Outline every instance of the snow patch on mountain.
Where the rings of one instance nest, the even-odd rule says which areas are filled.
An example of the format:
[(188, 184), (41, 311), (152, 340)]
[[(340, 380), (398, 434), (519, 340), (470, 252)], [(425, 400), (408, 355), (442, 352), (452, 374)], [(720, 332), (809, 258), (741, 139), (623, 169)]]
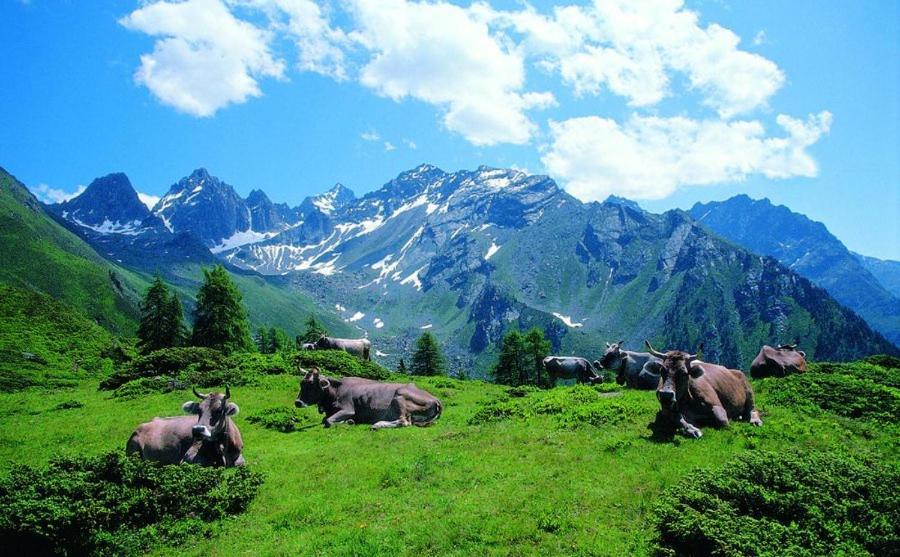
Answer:
[(270, 232), (266, 233), (250, 230), (236, 232), (231, 236), (222, 240), (219, 244), (209, 249), (212, 253), (216, 254), (242, 246), (249, 244), (257, 243), (263, 240), (268, 239), (276, 235), (276, 232)]
[(118, 234), (134, 236), (141, 234), (143, 230), (140, 226), (142, 221), (136, 220), (126, 223), (112, 222), (107, 218), (100, 225), (94, 226), (83, 222), (76, 218), (71, 219), (78, 225), (104, 235), (113, 234)]
[(493, 241), (484, 258), (486, 260), (490, 260), (490, 259), (493, 255), (497, 253), (501, 246), (496, 245)]
[(556, 312), (552, 312), (553, 316), (559, 319), (567, 326), (571, 328), (578, 328), (583, 327), (583, 323), (573, 322), (571, 316), (566, 316)]

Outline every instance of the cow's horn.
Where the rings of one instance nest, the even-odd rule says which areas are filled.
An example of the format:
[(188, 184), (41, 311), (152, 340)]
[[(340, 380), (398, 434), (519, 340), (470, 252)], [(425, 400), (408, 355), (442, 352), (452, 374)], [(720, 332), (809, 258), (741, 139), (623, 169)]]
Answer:
[(195, 387), (192, 387), (193, 394), (197, 397), (201, 399), (203, 399), (207, 398), (208, 395), (207, 394), (203, 394), (197, 391)]
[(225, 388), (225, 398), (226, 400), (230, 398), (230, 389), (228, 385), (226, 385)]
[(659, 352), (654, 349), (650, 343), (649, 340), (645, 340), (645, 344), (650, 354), (658, 358), (663, 359), (666, 357), (664, 353)]

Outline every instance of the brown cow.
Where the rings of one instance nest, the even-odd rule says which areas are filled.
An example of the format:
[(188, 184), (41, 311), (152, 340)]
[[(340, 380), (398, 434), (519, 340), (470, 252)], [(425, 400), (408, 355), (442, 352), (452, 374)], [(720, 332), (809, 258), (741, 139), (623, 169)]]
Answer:
[(708, 423), (720, 427), (728, 425), (731, 419), (745, 419), (755, 426), (761, 426), (762, 422), (754, 404), (754, 395), (749, 381), (741, 371), (733, 370), (717, 365), (698, 361), (698, 356), (681, 351), (669, 351), (662, 353), (654, 350), (649, 341), (645, 341), (650, 354), (662, 360), (660, 383), (656, 393), (661, 406), (658, 417), (678, 427), (685, 435), (697, 438), (702, 437), (702, 432), (695, 424)]
[(242, 455), (243, 443), (239, 430), (230, 418), (239, 412), (238, 406), (229, 400), (230, 390), (226, 385), (226, 392), (205, 394), (193, 391), (201, 402), (188, 401), (182, 407), (184, 411), (195, 416), (187, 416), (160, 418), (139, 425), (126, 444), (126, 454), (139, 454), (142, 458), (168, 464), (190, 463), (211, 466), (241, 466), (245, 463)]
[(357, 377), (331, 378), (320, 375), (317, 368), (311, 368), (301, 381), (298, 396), (294, 404), (298, 407), (316, 405), (320, 413), (325, 414), (323, 425), (328, 428), (338, 423), (370, 423), (373, 429), (413, 426), (429, 426), (441, 416), (442, 404), (437, 398), (411, 383), (386, 383)]
[(764, 344), (757, 356), (753, 361), (750, 368), (751, 377), (757, 378), (771, 376), (785, 376), (791, 373), (804, 372), (808, 369), (804, 352), (796, 350), (797, 343), (782, 345), (776, 348)]

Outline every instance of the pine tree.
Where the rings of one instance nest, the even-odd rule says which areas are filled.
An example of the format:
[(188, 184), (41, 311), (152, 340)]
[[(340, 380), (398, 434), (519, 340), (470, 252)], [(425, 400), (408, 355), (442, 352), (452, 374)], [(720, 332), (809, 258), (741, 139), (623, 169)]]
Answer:
[(271, 327), (268, 332), (268, 347), (269, 353), (280, 353), (289, 351), (292, 347), (291, 343), (287, 334), (284, 330), (276, 327)]
[(204, 269), (204, 283), (198, 292), (195, 313), (195, 323), (191, 341), (193, 345), (214, 348), (227, 353), (248, 350), (253, 346), (249, 331), (249, 324), (246, 311), (242, 304), (242, 296), (222, 265), (217, 265), (211, 270)]
[(186, 333), (184, 328), (180, 303), (177, 296), (170, 296), (168, 288), (158, 273), (148, 289), (140, 306), (141, 317), (137, 335), (139, 340), (137, 346), (139, 351), (144, 354), (164, 348), (181, 345)]
[(169, 333), (171, 340), (171, 346), (182, 346), (186, 343), (189, 333), (184, 321), (183, 308), (177, 293), (173, 292), (169, 300), (166, 313)]
[(416, 345), (416, 349), (412, 357), (411, 374), (423, 376), (445, 375), (445, 361), (441, 351), (440, 347), (435, 338), (431, 333), (426, 331), (418, 339)]
[(297, 337), (297, 348), (302, 348), (302, 343), (314, 343), (319, 340), (321, 336), (328, 334), (328, 332), (322, 323), (319, 322), (314, 314), (310, 314), (305, 323), (305, 332), (301, 335)]
[(263, 354), (268, 353), (270, 344), (269, 343), (269, 336), (268, 331), (263, 327), (259, 327), (254, 335), (253, 341), (256, 346), (258, 351)]
[(544, 385), (544, 381), (541, 375), (543, 367), (543, 359), (550, 355), (551, 345), (550, 341), (545, 338), (544, 331), (538, 327), (534, 327), (526, 333), (524, 338), (525, 350), (527, 355), (530, 359), (533, 373), (533, 384), (540, 386)]
[(500, 356), (493, 370), (494, 381), (498, 383), (515, 386), (529, 384), (529, 371), (533, 365), (528, 353), (525, 337), (517, 330), (513, 329), (505, 334), (502, 341)]
[(397, 372), (401, 374), (408, 374), (408, 370), (407, 369), (404, 360), (401, 358), (399, 361), (398, 367), (397, 368)]

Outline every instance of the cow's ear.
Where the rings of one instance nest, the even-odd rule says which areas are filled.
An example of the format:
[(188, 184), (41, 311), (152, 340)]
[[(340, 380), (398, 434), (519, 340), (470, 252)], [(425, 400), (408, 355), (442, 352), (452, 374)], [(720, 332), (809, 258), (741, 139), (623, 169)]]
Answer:
[(704, 372), (701, 366), (695, 363), (694, 363), (689, 366), (689, 375), (695, 379), (701, 377), (704, 373)]
[(238, 414), (240, 410), (238, 405), (232, 402), (230, 402), (226, 404), (226, 414), (229, 416), (234, 416)]
[(330, 381), (327, 379), (323, 378), (319, 380), (319, 384), (322, 389), (327, 389), (330, 385)]
[(183, 404), (182, 408), (185, 413), (190, 414), (200, 414), (200, 405), (193, 401), (188, 401)]

